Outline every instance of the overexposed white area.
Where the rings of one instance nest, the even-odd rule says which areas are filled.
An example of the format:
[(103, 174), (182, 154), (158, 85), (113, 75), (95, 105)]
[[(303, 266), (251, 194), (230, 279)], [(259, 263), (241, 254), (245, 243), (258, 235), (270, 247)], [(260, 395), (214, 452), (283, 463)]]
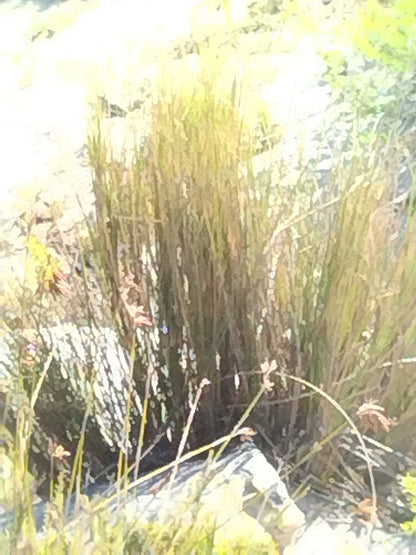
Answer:
[[(39, 190), (47, 190), (49, 197), (54, 195), (54, 184), (51, 176), (55, 171), (56, 195), (61, 196), (63, 192), (59, 189), (60, 174), (71, 171), (74, 152), (80, 149), (87, 139), (87, 104), (95, 94), (110, 94), (115, 101), (127, 99), (126, 82), (129, 77), (134, 87), (134, 80), (140, 78), (140, 67), (144, 76), (154, 62), (152, 54), (168, 45), (170, 41), (183, 35), (189, 35), (192, 11), (198, 0), (181, 0), (180, 4), (165, 0), (142, 2), (132, 0), (76, 2), (71, 1), (40, 11), (35, 3), (3, 2), (0, 7), (0, 139), (2, 154), (0, 200), (0, 217), (6, 217), (19, 208), (16, 193), (19, 189), (26, 196)], [(74, 5), (76, 14), (73, 23), (59, 30), (50, 38), (31, 39), (41, 24), (60, 11), (74, 12)], [(52, 163), (60, 160), (61, 168)]]
[[(28, 197), (42, 191), (43, 198), (64, 200), (77, 210), (76, 193), (87, 200), (90, 184), (90, 172), (85, 160), (88, 125), (88, 104), (98, 95), (106, 95), (112, 102), (124, 107), (134, 100), (135, 90), (144, 78), (154, 79), (158, 69), (158, 56), (169, 49), (174, 40), (200, 32), (202, 37), (219, 28), (241, 23), (247, 15), (248, 0), (232, 0), (228, 13), (211, 9), (202, 0), (154, 0), (150, 2), (135, 0), (70, 0), (53, 6), (50, 2), (19, 2), (6, 0), (0, 4), (0, 135), (1, 153), (0, 218), (7, 218), (20, 213)], [(283, 53), (270, 52), (266, 66), (270, 68), (261, 96), (270, 109), (273, 118), (285, 127), (287, 150), (291, 154), (299, 140), (309, 141), (315, 130), (320, 128), (328, 100), (328, 91), (317, 85), (317, 78), (322, 66), (312, 39), (306, 35), (302, 40), (293, 41), (290, 49)], [(187, 71), (198, 71), (198, 56), (194, 54), (189, 57), (185, 70), (179, 71), (177, 62), (171, 59), (162, 69), (180, 84)], [(230, 68), (239, 78), (265, 62), (265, 57), (252, 57), (249, 65), (238, 59), (238, 51)], [(42, 29), (46, 33), (49, 25), (56, 30), (52, 37), (36, 36)]]

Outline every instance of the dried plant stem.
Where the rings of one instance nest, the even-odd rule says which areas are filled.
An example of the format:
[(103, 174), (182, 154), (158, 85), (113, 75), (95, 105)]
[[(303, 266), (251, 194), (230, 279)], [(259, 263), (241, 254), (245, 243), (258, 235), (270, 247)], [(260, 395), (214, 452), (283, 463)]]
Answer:
[(40, 390), (45, 378), (48, 371), (51, 363), (53, 359), (53, 353), (50, 353), (44, 365), (44, 367), (39, 378), (32, 396), (31, 399), (30, 405), (32, 410), (34, 409)]
[(243, 435), (248, 432), (240, 427), (247, 419), (256, 405), (259, 401), (265, 392), (267, 388), (262, 385), (260, 389), (242, 415), (229, 436), (225, 436), (227, 439), (223, 442), (223, 444), (216, 454), (214, 459), (217, 460), (225, 450), (232, 438), (238, 435)]
[(65, 510), (69, 510), (69, 504), (70, 496), (76, 484), (77, 484), (76, 493), (77, 491), (77, 499), (80, 492), (80, 479), (82, 471), (82, 464), (84, 453), (84, 447), (87, 423), (88, 422), (88, 418), (91, 412), (91, 405), (93, 402), (93, 389), (92, 387), (88, 397), (87, 403), (87, 407), (85, 411), (81, 428), (80, 439), (79, 439), (73, 465), (70, 482), (68, 490), (68, 501)]
[(293, 216), (287, 221), (277, 227), (273, 232), (264, 250), (264, 253), (269, 252), (274, 244), (276, 239), (279, 235), (285, 231), (309, 218), (318, 212), (330, 207), (336, 204), (341, 200), (339, 196), (337, 196), (326, 203), (298, 216)]
[(322, 449), (324, 445), (328, 443), (346, 428), (347, 424), (346, 422), (341, 423), (336, 429), (331, 432), (320, 441), (316, 443), (308, 453), (299, 461), (293, 466), (284, 473), (287, 478), (295, 469), (299, 467), (306, 462), (316, 453)]
[(196, 393), (194, 401), (192, 404), (184, 430), (179, 445), (174, 467), (170, 478), (169, 485), (170, 486), (172, 485), (178, 470), (179, 462), (186, 444), (198, 404), (203, 389), (206, 385), (210, 385), (211, 382), (205, 378), (203, 378), (200, 384)]
[(134, 480), (137, 480), (138, 476), (141, 457), (143, 447), (144, 443), (144, 438), (147, 422), (148, 411), (149, 407), (150, 389), (150, 384), (153, 367), (150, 361), (151, 359), (151, 346), (147, 334), (146, 334), (145, 338), (148, 356), (147, 376), (146, 378), (145, 393), (143, 405), (143, 412), (140, 423), (140, 428), (135, 460), (134, 467)]
[[(361, 446), (362, 447), (368, 470), (369, 474), (373, 508), (376, 508), (377, 504), (377, 497), (374, 477), (371, 460), (362, 435), (352, 420), (341, 406), (331, 397), (327, 393), (317, 386), (301, 378), (275, 370), (273, 373), (284, 379), (289, 379), (297, 382), (313, 390), (323, 397), (333, 405), (344, 418), (356, 435)], [(320, 451), (321, 445), (320, 444), (319, 449)]]

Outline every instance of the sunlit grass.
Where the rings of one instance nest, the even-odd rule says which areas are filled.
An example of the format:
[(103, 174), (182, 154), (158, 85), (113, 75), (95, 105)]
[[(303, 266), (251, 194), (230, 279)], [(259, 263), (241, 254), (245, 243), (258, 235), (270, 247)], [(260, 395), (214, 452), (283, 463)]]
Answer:
[[(28, 234), (28, 259), (36, 257), (37, 291), (22, 282), (20, 329), (37, 328), (69, 316), (59, 301), (75, 286), (83, 309), (82, 320), (92, 326), (110, 325), (116, 328), (131, 358), (128, 394), (123, 411), (125, 437), (117, 458), (119, 493), (126, 485), (129, 469), (137, 474), (144, 455), (163, 437), (168, 441), (170, 458), (179, 458), (184, 450), (208, 444), (234, 428), (241, 417), (260, 430), (264, 446), (282, 445), (293, 463), (312, 459), (314, 473), (329, 475), (338, 461), (314, 452), (299, 460), (293, 448), (301, 431), (309, 444), (322, 445), (340, 428), (340, 406), (353, 421), (361, 403), (377, 400), (397, 422), (388, 440), (398, 447), (412, 430), (416, 409), (413, 378), (416, 337), (416, 265), (414, 190), (402, 207), (393, 201), (398, 196), (395, 179), (403, 159), (409, 156), (405, 141), (368, 132), (366, 138), (353, 136), (351, 149), (335, 158), (330, 181), (324, 187), (303, 163), (300, 143), (295, 178), (278, 155), (282, 133), (270, 140), (268, 113), (245, 81), (223, 73), (234, 57), (216, 53), (226, 34), (220, 32), (207, 47), (200, 46), (200, 67), (187, 73), (186, 64), (176, 83), (163, 71), (149, 109), (149, 125), (134, 130), (130, 147), (113, 144), (105, 131), (106, 123), (99, 109), (90, 129), (89, 146), (97, 220), (84, 223), (88, 231), (79, 242), (82, 257), (91, 261), (92, 269), (83, 268), (76, 286), (62, 283), (61, 268), (46, 246)], [(213, 551), (215, 525), (204, 530), (178, 525), (177, 530), (121, 521), (111, 525), (106, 510), (86, 516), (69, 534), (64, 524), (65, 496), (81, 490), (89, 420), (95, 409), (93, 393), (80, 404), (70, 467), (57, 460), (56, 449), (49, 452), (48, 486), (50, 505), (45, 538), (36, 537), (31, 507), (35, 489), (29, 469), (31, 442), (51, 417), (43, 391), (49, 382), (48, 358), (28, 365), (21, 347), (16, 345), (16, 373), (4, 389), (14, 400), (15, 440), (8, 456), (13, 465), (14, 487), (12, 506), (16, 508), (16, 536), (5, 538), (13, 546), (30, 546), (40, 552), (92, 550), (96, 547), (134, 552), (150, 549), (156, 553)], [(255, 156), (259, 141), (253, 130), (255, 119), (267, 137), (261, 142), (267, 170), (257, 174)], [(137, 331), (131, 308), (135, 303), (151, 313), (147, 323)], [(266, 375), (261, 369), (265, 360), (276, 360), (276, 371)], [(131, 396), (134, 390), (142, 402), (141, 413), (133, 410)], [(253, 552), (256, 546), (243, 540), (236, 552)], [(134, 289), (136, 300), (127, 302), (126, 290)], [(88, 276), (94, 274), (96, 301)], [(214, 552), (226, 552), (234, 547), (216, 547)], [(96, 376), (86, 374), (93, 385)]]

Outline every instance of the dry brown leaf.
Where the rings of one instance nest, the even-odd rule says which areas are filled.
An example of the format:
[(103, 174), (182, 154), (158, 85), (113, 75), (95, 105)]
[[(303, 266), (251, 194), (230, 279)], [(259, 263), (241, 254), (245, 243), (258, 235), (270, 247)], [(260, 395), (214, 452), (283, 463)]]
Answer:
[(54, 442), (50, 441), (49, 446), (49, 453), (52, 457), (57, 459), (61, 461), (65, 458), (70, 456), (71, 454), (69, 451), (65, 450), (65, 448), (61, 445)]
[(277, 367), (277, 362), (274, 360), (270, 363), (266, 361), (260, 365), (263, 386), (266, 392), (272, 392), (275, 384), (271, 381), (270, 377), (271, 375)]
[(241, 442), (244, 442), (248, 440), (253, 436), (257, 435), (257, 432), (250, 427), (243, 427), (237, 431), (237, 433), (240, 437)]
[(153, 326), (153, 322), (152, 320), (149, 312), (145, 311), (143, 306), (139, 306), (136, 310), (133, 317), (133, 323), (135, 327), (135, 328), (144, 326), (147, 327), (151, 327)]
[(132, 320), (134, 328), (143, 327), (153, 327), (153, 322), (150, 313), (146, 311), (142, 305), (139, 305), (140, 295), (140, 287), (134, 282), (134, 274), (130, 273), (124, 276), (123, 282), (120, 288), (120, 296), (124, 305), (124, 306)]
[(377, 508), (372, 503), (372, 498), (364, 498), (354, 509), (354, 514), (358, 516), (361, 519), (367, 522), (374, 524), (378, 523)]
[(365, 431), (370, 430), (375, 432), (383, 428), (388, 433), (392, 424), (392, 420), (386, 415), (385, 410), (382, 406), (376, 404), (375, 405), (376, 401), (370, 401), (369, 403), (365, 403), (360, 407), (356, 413), (359, 419), (361, 426)]
[(55, 269), (53, 273), (49, 279), (45, 280), (44, 284), (47, 289), (51, 292), (60, 295), (67, 296), (71, 293), (71, 288), (68, 282), (68, 275), (63, 272), (63, 271), (59, 269)]

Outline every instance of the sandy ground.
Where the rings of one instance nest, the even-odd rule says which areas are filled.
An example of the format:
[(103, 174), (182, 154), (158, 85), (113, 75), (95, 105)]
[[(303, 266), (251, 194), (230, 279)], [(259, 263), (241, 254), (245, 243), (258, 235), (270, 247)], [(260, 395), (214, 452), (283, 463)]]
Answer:
[[(190, 14), (195, 1), (183, 1), (180, 12), (174, 10), (172, 2), (160, 0), (146, 4), (145, 10), (139, 8), (142, 3), (128, 0), (89, 2), (82, 2), (73, 0), (41, 11), (38, 4), (31, 3), (3, 2), (0, 7), (0, 77), (2, 85), (0, 93), (0, 142), (2, 151), (0, 201), (0, 218), (7, 218), (18, 214), (28, 197), (42, 191), (48, 198), (73, 196), (74, 191), (83, 196), (88, 190), (89, 172), (84, 163), (87, 134), (87, 102), (97, 94), (110, 94), (115, 101), (126, 101), (126, 76), (131, 75), (130, 84), (134, 86), (134, 80), (154, 71), (152, 53), (162, 48), (172, 39), (189, 32)], [(59, 29), (48, 39), (44, 34), (32, 39), (43, 28)]]
[[(90, 176), (86, 161), (88, 102), (99, 94), (122, 106), (128, 104), (141, 80), (147, 77), (153, 78), (157, 72), (156, 60), (159, 53), (165, 51), (172, 40), (190, 36), (192, 27), (208, 28), (226, 24), (218, 13), (211, 14), (199, 6), (201, 0), (155, 0), (148, 2), (133, 0), (89, 0), (69, 0), (55, 5), (52, 1), (26, 2), (5, 1), (0, 4), (0, 135), (1, 152), (0, 219), (14, 218), (25, 209), (30, 198), (41, 192), (43, 198), (65, 200), (76, 212), (78, 204), (74, 197), (80, 194), (85, 204), (93, 202), (89, 195)], [(314, 127), (325, 110), (327, 97), (316, 84), (316, 74), (320, 67), (313, 43), (307, 37), (297, 42), (292, 51), (276, 56), (271, 52), (273, 71), (272, 82), (265, 85), (262, 95), (275, 117), (293, 130), (293, 121), (304, 123), (306, 118)], [(232, 21), (240, 21), (246, 14), (244, 0), (232, 3)]]

